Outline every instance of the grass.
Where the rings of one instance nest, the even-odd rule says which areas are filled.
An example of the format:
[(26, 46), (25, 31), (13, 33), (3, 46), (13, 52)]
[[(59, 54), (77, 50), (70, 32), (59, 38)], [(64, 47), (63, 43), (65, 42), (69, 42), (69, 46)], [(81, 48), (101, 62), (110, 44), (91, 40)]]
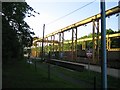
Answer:
[(82, 86), (74, 84), (70, 82), (68, 82), (63, 79), (62, 79), (56, 75), (51, 76), (51, 78), (52, 79), (48, 80), (47, 71), (47, 64), (41, 63), (40, 62), (40, 67), (37, 68), (37, 71), (35, 71), (34, 65), (30, 65), (25, 62), (26, 61), (22, 62), (24, 61), (19, 61), (18, 63), (13, 65), (11, 64), (9, 64), (5, 66), (3, 64), (3, 75), (2, 79), (3, 77), (2, 86), (3, 84), (2, 88), (70, 88), (79, 87), (79, 88)]
[[(34, 64), (29, 64), (24, 60), (20, 60), (22, 61), (18, 61), (18, 63), (13, 64), (3, 65), (3, 80), (2, 82), (3, 88), (86, 88), (87, 85), (87, 88), (93, 88), (94, 86), (94, 81), (93, 79), (95, 75), (97, 78), (97, 87), (100, 87), (100, 82), (101, 78), (100, 73), (90, 72), (90, 76), (89, 74), (87, 70), (86, 70), (82, 72), (72, 71), (58, 66), (52, 65), (50, 65), (51, 74), (51, 78), (49, 81), (48, 76), (48, 65), (47, 63), (43, 63), (37, 62), (37, 70), (36, 72)], [(108, 77), (108, 87), (111, 88), (119, 88), (118, 83), (120, 83), (120, 80), (119, 80), (116, 78), (109, 76)]]
[[(86, 70), (85, 70), (82, 72), (73, 71), (65, 70), (65, 68), (56, 68), (59, 69), (60, 72), (66, 74), (64, 75), (69, 75), (69, 76), (74, 78), (75, 79), (79, 79), (87, 83), (88, 84), (89, 84), (93, 85), (94, 83), (94, 77), (96, 77), (96, 83), (97, 87), (101, 87), (101, 73), (96, 72), (92, 71), (90, 71), (90, 73)], [(107, 76), (108, 82), (108, 88), (120, 88), (119, 83), (120, 83), (120, 79), (110, 76)]]

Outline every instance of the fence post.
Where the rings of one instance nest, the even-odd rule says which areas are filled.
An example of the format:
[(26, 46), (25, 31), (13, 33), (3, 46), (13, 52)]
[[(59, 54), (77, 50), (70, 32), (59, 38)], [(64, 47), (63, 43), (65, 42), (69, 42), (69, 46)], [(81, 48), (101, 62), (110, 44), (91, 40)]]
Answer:
[(48, 80), (50, 80), (50, 64), (49, 63), (51, 62), (49, 62), (51, 58), (51, 55), (49, 50), (48, 61), (49, 59), (48, 64)]
[(96, 76), (94, 76), (94, 90), (96, 90)]
[(37, 71), (36, 64), (36, 59), (35, 62), (35, 71)]

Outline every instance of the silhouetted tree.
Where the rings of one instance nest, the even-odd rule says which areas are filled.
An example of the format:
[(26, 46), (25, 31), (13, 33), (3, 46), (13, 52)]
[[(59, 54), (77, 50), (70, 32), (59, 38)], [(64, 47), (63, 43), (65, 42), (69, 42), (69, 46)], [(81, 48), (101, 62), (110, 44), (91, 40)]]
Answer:
[(3, 2), (2, 5), (2, 29), (3, 27), (2, 32), (2, 56), (3, 62), (7, 62), (5, 61), (10, 60), (14, 58), (16, 59), (20, 59), (23, 55), (23, 51), (24, 47), (30, 47), (32, 44), (32, 40), (33, 42), (32, 35), (35, 33), (33, 32), (32, 32), (30, 27), (29, 26), (24, 20), (25, 16), (26, 17), (36, 16), (32, 14), (32, 12), (35, 13), (39, 14), (40, 13), (35, 12), (33, 8), (29, 6), (26, 2)]

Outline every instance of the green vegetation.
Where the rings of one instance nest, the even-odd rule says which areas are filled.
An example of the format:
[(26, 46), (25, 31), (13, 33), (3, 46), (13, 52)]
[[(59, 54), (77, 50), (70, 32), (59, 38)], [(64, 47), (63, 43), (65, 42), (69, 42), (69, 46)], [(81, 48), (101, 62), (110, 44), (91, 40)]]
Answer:
[[(110, 28), (108, 29), (106, 29), (106, 34), (112, 34), (119, 33), (120, 31), (120, 30), (116, 31), (115, 31)], [(92, 33), (89, 34), (81, 37), (78, 39), (90, 38), (92, 38), (93, 34), (92, 36)], [(95, 33), (95, 38), (97, 35), (97, 33)], [(100, 32), (99, 35), (101, 34)]]
[(29, 6), (26, 2), (3, 2), (2, 5), (2, 28), (3, 26), (2, 33), (2, 54), (3, 64), (9, 61), (12, 62), (13, 58), (14, 60), (18, 60), (21, 59), (23, 56), (23, 51), (24, 47), (30, 47), (32, 45), (32, 41), (33, 41), (32, 35), (34, 35), (34, 32), (30, 31), (32, 30), (29, 26), (24, 20), (25, 16), (26, 17), (36, 16), (35, 15), (31, 13), (35, 13), (40, 14), (36, 12), (35, 12), (33, 8)]
[[(119, 43), (120, 39), (119, 37), (115, 38), (111, 38), (111, 48), (120, 48), (120, 47)], [(70, 43), (69, 42), (70, 41), (72, 40), (67, 40), (64, 42), (68, 42), (67, 44), (64, 44), (63, 49), (65, 51), (67, 51), (70, 50), (68, 51), (72, 50), (72, 44)], [(119, 33), (120, 31), (120, 30), (116, 31), (115, 31), (111, 29), (106, 29), (106, 34), (112, 34)], [(91, 49), (93, 46), (93, 42), (91, 41), (87, 41), (85, 42), (86, 44), (86, 48), (90, 47)], [(92, 38), (93, 35), (92, 34), (91, 32), (90, 34), (83, 36), (77, 39), (80, 40), (78, 39)], [(51, 50), (49, 49), (53, 50), (53, 45), (49, 46), (45, 46), (44, 49), (45, 52), (47, 52)], [(84, 42), (78, 42), (77, 44), (77, 48), (78, 50), (82, 49), (82, 43)], [(54, 46), (54, 50), (59, 50), (58, 46), (59, 47), (60, 46), (56, 45)], [(95, 38), (97, 35), (97, 33), (95, 33)], [(42, 50), (40, 49), (37, 51)], [(101, 34), (100, 32), (99, 35)], [(99, 42), (100, 44), (100, 39)], [(38, 47), (40, 48), (42, 47)]]
[[(93, 88), (94, 86), (94, 76), (96, 76), (96, 86), (97, 88), (101, 87), (100, 81), (101, 83), (101, 77), (100, 73), (96, 73), (91, 71), (89, 76), (89, 72), (86, 70), (85, 70), (82, 72), (73, 71), (65, 68), (53, 65), (50, 66), (51, 70), (51, 78), (49, 81), (48, 76), (48, 64), (43, 62), (44, 63), (37, 62), (37, 72), (35, 69), (34, 64), (29, 64), (24, 60), (20, 61), (19, 61), (15, 64), (10, 65), (10, 64), (4, 67), (3, 68), (3, 88)], [(115, 77), (108, 76), (108, 87), (111, 88), (119, 88), (118, 83), (120, 83), (120, 80), (117, 78), (113, 78)]]
[[(100, 76), (99, 72), (98, 74), (94, 72), (90, 72), (90, 76), (88, 75), (88, 71), (84, 70), (86, 71), (81, 72), (71, 71), (57, 66), (51, 65), (51, 78), (52, 79), (48, 80), (47, 66), (48, 67), (46, 63), (37, 63), (37, 72), (35, 69), (34, 64), (29, 64), (25, 61), (27, 60), (21, 60), (24, 58), (23, 55), (23, 50), (25, 47), (29, 47), (32, 45), (32, 41), (33, 41), (32, 35), (34, 35), (34, 32), (30, 31), (32, 30), (29, 26), (24, 20), (25, 17), (29, 17), (34, 16), (35, 13), (39, 14), (31, 7), (25, 2), (3, 2), (2, 5), (2, 28), (3, 26), (2, 35), (2, 60), (3, 66), (2, 78), (2, 82), (3, 88), (64, 88), (87, 88), (93, 88), (93, 78), (96, 74), (98, 83), (97, 86), (100, 87)], [(120, 80), (116, 80), (118, 79), (112, 77), (108, 77), (108, 81), (109, 87), (118, 87), (118, 84), (116, 83), (120, 82)], [(67, 45), (64, 45), (64, 50), (72, 49), (70, 48), (72, 47), (68, 44), (65, 44)], [(53, 50), (52, 46), (49, 46), (49, 50)], [(41, 48), (37, 47), (37, 50), (40, 51), (39, 49)], [(107, 32), (110, 33), (114, 33), (111, 31)], [(91, 35), (89, 35), (87, 36), (91, 37)], [(113, 43), (118, 43), (114, 40), (115, 42)], [(56, 45), (56, 49), (58, 49), (58, 48)]]
[(39, 65), (37, 69), (37, 73), (36, 70), (35, 72), (34, 65), (30, 65), (25, 62), (21, 61), (18, 62), (18, 63), (13, 66), (13, 65), (11, 66), (10, 64), (3, 68), (3, 88), (73, 88), (84, 87), (80, 85), (84, 85), (82, 83), (77, 85), (71, 82), (66, 81), (57, 75), (56, 74), (52, 74), (55, 72), (51, 72), (51, 78), (52, 79), (48, 80), (47, 71), (47, 64), (41, 63), (37, 64)]

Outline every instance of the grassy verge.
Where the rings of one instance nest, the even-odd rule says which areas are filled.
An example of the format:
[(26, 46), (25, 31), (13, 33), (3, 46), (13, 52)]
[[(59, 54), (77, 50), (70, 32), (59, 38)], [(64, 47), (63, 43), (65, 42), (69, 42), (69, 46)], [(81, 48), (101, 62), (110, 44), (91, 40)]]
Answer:
[[(55, 69), (58, 69), (59, 72), (63, 73), (68, 76), (75, 78), (73, 79), (78, 79), (84, 82), (86, 82), (86, 84), (90, 84), (94, 86), (94, 77), (96, 77), (96, 87), (101, 87), (101, 73), (96, 72), (92, 71), (90, 71), (90, 73), (86, 70), (82, 71), (84, 72), (80, 72), (64, 69), (66, 68), (64, 68), (60, 67)], [(108, 88), (120, 88), (119, 83), (120, 83), (120, 79), (118, 78), (116, 78), (111, 76), (107, 76), (108, 82)]]
[[(101, 87), (101, 73), (92, 71), (90, 71), (90, 73), (86, 70), (85, 70), (82, 72), (72, 71), (64, 69), (66, 68), (58, 67), (60, 68), (55, 68), (57, 69), (62, 73), (63, 73), (69, 76), (74, 78), (75, 79), (79, 79), (87, 83), (91, 83), (93, 86), (94, 82), (94, 77), (96, 77), (96, 85), (97, 87)], [(107, 77), (108, 83), (108, 88), (120, 88), (119, 82), (120, 84), (120, 79), (118, 78), (113, 77), (108, 75)]]
[[(96, 77), (96, 87), (99, 87), (97, 88), (101, 87), (101, 73), (96, 72), (92, 71), (90, 71), (90, 73), (86, 70), (85, 70), (82, 72), (75, 71), (71, 70), (61, 67), (52, 65), (51, 68), (52, 66), (51, 70), (52, 68), (53, 74), (61, 73), (65, 75), (78, 80), (83, 81), (83, 83), (85, 83), (89, 88), (89, 85), (91, 85), (90, 88), (91, 86), (94, 87), (94, 77)], [(108, 88), (120, 88), (119, 83), (120, 83), (120, 79), (110, 76), (107, 77), (108, 81)], [(81, 85), (84, 86), (86, 85)]]
[[(48, 80), (48, 65), (47, 63), (43, 63), (37, 62), (37, 72), (35, 69), (35, 65), (33, 64), (29, 64), (24, 60), (22, 60), (17, 63), (13, 64), (3, 65), (3, 83), (3, 88), (93, 88), (94, 86), (94, 76), (96, 76), (97, 82), (97, 87), (100, 87), (101, 78), (100, 73), (90, 72), (90, 74), (89, 76), (89, 72), (86, 70), (82, 72), (72, 71), (58, 66), (52, 65), (50, 65), (50, 67), (51, 75), (50, 73), (51, 78), (52, 79)], [(119, 88), (118, 83), (120, 83), (120, 79), (115, 78), (110, 76), (108, 76), (108, 87), (111, 88)]]
[(52, 75), (50, 80), (48, 80), (47, 68), (47, 64), (42, 63), (38, 63), (40, 64), (40, 67), (37, 67), (37, 71), (35, 71), (35, 69), (34, 65), (26, 63), (26, 61), (19, 61), (18, 63), (14, 63), (14, 65), (10, 64), (7, 65), (3, 65), (3, 73), (2, 73), (3, 75), (2, 88), (76, 88), (76, 87), (80, 88), (81, 86), (82, 85), (77, 85), (70, 82), (66, 81), (63, 79), (62, 79), (56, 75)]

